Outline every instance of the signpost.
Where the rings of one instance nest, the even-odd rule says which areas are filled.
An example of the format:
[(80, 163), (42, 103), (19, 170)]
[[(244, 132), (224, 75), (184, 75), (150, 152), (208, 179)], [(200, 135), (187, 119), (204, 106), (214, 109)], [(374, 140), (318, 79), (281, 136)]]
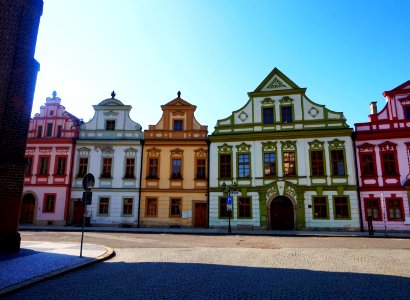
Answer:
[(82, 183), (83, 187), (85, 191), (83, 193), (82, 200), (84, 207), (84, 211), (82, 227), (81, 243), (80, 250), (80, 258), (82, 258), (83, 240), (84, 234), (84, 230), (86, 217), (87, 205), (90, 205), (92, 202), (92, 194), (91, 189), (94, 187), (95, 181), (94, 175), (91, 173), (87, 173), (84, 177)]

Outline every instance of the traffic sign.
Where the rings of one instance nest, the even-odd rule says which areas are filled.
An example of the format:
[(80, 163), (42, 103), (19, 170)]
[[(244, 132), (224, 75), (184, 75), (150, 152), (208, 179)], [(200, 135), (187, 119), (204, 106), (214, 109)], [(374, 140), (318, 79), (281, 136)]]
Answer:
[(239, 195), (239, 191), (231, 191), (230, 194), (233, 195)]
[(228, 195), (226, 199), (226, 205), (232, 205), (232, 196)]

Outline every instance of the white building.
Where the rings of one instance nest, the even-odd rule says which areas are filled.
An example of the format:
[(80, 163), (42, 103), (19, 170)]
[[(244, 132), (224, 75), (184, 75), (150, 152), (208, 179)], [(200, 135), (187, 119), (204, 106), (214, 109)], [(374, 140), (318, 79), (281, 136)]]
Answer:
[(83, 206), (81, 200), (83, 192), (82, 181), (85, 174), (92, 173), (95, 178), (95, 185), (92, 191), (92, 204), (87, 206), (87, 214), (90, 218), (91, 224), (127, 225), (136, 226), (138, 222), (142, 145), (143, 135), (141, 126), (130, 119), (129, 112), (133, 108), (129, 105), (125, 105), (115, 97), (114, 91), (110, 98), (103, 101), (97, 105), (94, 105), (95, 115), (90, 121), (81, 125), (79, 138), (77, 141), (74, 165), (74, 177), (71, 198), (72, 224), (78, 224), (82, 222)]

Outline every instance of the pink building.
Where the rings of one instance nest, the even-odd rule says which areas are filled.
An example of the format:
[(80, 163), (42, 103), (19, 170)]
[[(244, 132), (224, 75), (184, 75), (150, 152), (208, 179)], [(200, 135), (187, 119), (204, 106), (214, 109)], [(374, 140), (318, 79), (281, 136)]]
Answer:
[(54, 91), (53, 98), (48, 97), (44, 106), (40, 106), (40, 113), (37, 113), (30, 121), (26, 150), (25, 154), (26, 164), (23, 194), (20, 216), (20, 223), (28, 224), (47, 225), (65, 225), (68, 218), (68, 200), (70, 197), (70, 192), (72, 173), (72, 166), (75, 146), (75, 142), (78, 136), (80, 120), (65, 110), (65, 107), (61, 105), (61, 100)]
[(394, 89), (383, 93), (387, 103), (381, 111), (377, 112), (376, 101), (370, 104), (370, 122), (355, 124), (356, 132), (356, 151), (358, 167), (359, 182), (364, 228), (368, 228), (368, 217), (373, 216), (373, 225), (375, 230), (384, 230), (386, 224), (387, 230), (410, 231), (409, 195), (410, 191), (410, 80)]

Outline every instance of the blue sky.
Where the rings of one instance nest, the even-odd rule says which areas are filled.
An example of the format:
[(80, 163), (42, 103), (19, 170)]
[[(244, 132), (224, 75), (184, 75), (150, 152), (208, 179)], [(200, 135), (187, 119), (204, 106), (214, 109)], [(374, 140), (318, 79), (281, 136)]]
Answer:
[(410, 17), (410, 0), (366, 1), (273, 0), (269, 1), (215, 0), (44, 0), (44, 9), (40, 24), (35, 57), (40, 64), (33, 106), (33, 115), (55, 89), (69, 112), (87, 121), (95, 114), (92, 106), (109, 97), (113, 89), (124, 104), (132, 104), (131, 118), (142, 125), (143, 129), (158, 122), (162, 113), (160, 106), (175, 98), (178, 90), (182, 92), (182, 98), (197, 106), (196, 119), (212, 133), (217, 120), (228, 116), (247, 102), (247, 92), (253, 91), (275, 66), (299, 86), (307, 88), (306, 94), (311, 100), (332, 110), (344, 112), (349, 125), (368, 120), (370, 101), (378, 101), (379, 111), (384, 105), (383, 91), (392, 89), (410, 79)]

